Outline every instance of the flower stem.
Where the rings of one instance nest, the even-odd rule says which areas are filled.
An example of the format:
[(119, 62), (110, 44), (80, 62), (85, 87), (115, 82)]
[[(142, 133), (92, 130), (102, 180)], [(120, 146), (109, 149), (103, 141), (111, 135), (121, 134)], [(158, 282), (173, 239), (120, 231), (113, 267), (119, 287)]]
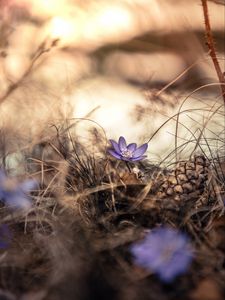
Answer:
[(213, 62), (215, 69), (220, 83), (223, 99), (225, 104), (225, 78), (223, 72), (222, 72), (217, 58), (216, 53), (215, 45), (213, 37), (210, 23), (208, 9), (208, 5), (207, 0), (201, 0), (203, 9), (205, 25), (206, 41), (208, 47), (210, 51), (209, 53)]
[(131, 169), (129, 165), (128, 161), (125, 161), (127, 167), (130, 173), (131, 173)]

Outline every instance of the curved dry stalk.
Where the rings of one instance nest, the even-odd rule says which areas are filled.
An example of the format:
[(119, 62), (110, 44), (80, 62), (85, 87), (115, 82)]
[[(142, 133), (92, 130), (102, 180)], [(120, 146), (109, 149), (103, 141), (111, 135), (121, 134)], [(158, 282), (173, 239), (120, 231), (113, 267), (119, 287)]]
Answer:
[[(199, 87), (194, 90), (189, 94), (188, 94), (182, 102), (180, 106), (179, 105), (178, 113), (172, 117), (178, 116), (177, 117), (177, 119), (175, 132), (175, 136), (178, 136), (178, 132), (179, 122), (180, 124), (179, 120), (179, 117), (181, 113), (183, 113), (183, 111), (181, 111), (181, 110), (186, 102), (192, 95), (201, 90), (204, 88), (213, 86), (220, 85), (220, 83), (209, 83), (211, 84), (207, 84)], [(178, 146), (177, 139), (175, 139), (175, 148), (176, 150)], [(176, 162), (178, 159), (178, 155), (179, 154), (175, 153), (176, 157)], [(192, 111), (194, 110), (189, 110)]]
[(5, 93), (1, 96), (0, 97), (0, 104), (2, 104), (14, 90), (16, 90), (31, 73), (33, 70), (34, 66), (40, 57), (44, 54), (48, 52), (54, 47), (55, 47), (58, 41), (59, 40), (54, 40), (50, 43), (52, 44), (48, 47), (45, 47), (46, 41), (43, 42), (38, 48), (32, 57), (31, 61), (29, 65), (23, 74), (16, 82), (12, 82), (8, 87)]

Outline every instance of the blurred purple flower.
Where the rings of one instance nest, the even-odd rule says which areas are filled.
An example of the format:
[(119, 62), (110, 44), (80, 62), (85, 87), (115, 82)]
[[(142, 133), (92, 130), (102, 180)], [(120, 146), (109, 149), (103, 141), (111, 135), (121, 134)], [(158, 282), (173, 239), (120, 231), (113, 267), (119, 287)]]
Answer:
[(10, 231), (8, 226), (6, 224), (2, 224), (1, 226), (0, 224), (0, 249), (3, 249), (8, 248), (12, 239), (12, 235), (11, 231)]
[(14, 209), (21, 209), (25, 210), (30, 209), (31, 205), (31, 202), (28, 195), (32, 189), (33, 190), (37, 185), (37, 184), (34, 180), (28, 179), (21, 183), (19, 183), (15, 180), (7, 177), (3, 170), (0, 170), (0, 200), (7, 206)]
[(137, 144), (136, 143), (132, 143), (128, 145), (127, 144), (125, 138), (122, 136), (120, 136), (118, 143), (113, 140), (109, 140), (112, 145), (113, 149), (109, 149), (108, 152), (114, 157), (120, 160), (129, 161), (138, 161), (143, 159), (148, 156), (144, 155), (143, 155), (146, 151), (148, 147), (148, 144), (146, 143), (137, 148)]
[(193, 257), (193, 253), (192, 248), (188, 240), (187, 236), (183, 234), (176, 230), (169, 227), (162, 227), (153, 229), (153, 231), (146, 235), (144, 240), (131, 246), (131, 252), (134, 257), (134, 261), (137, 265), (157, 274), (161, 280), (168, 283), (172, 281), (178, 275), (184, 273), (187, 269), (191, 262)]

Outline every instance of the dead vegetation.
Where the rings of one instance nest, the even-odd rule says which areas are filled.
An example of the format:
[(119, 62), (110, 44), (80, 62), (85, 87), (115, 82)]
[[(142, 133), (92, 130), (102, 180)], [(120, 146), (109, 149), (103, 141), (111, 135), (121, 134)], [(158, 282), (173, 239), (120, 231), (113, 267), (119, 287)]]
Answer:
[[(68, 126), (57, 127), (55, 137), (44, 144), (37, 144), (30, 153), (23, 153), (27, 158), (27, 171), (40, 182), (39, 189), (32, 194), (33, 208), (25, 215), (10, 214), (2, 205), (1, 210), (1, 224), (7, 224), (13, 237), (7, 250), (1, 250), (1, 289), (16, 295), (17, 299), (105, 299), (105, 297), (112, 299), (156, 299), (174, 299), (179, 296), (185, 299), (200, 299), (205, 280), (214, 287), (214, 299), (222, 299), (224, 276), (224, 199), (225, 176), (223, 151), (213, 152), (212, 157), (200, 152), (188, 161), (181, 161), (169, 166), (152, 165), (147, 160), (137, 164), (129, 163), (129, 169), (123, 161), (118, 162), (108, 156), (104, 150), (91, 154), (83, 145), (76, 142), (76, 137)], [(195, 250), (195, 259), (187, 273), (177, 279), (169, 286), (162, 284), (156, 277), (136, 268), (133, 264), (129, 250), (129, 245), (143, 237), (145, 232), (164, 223), (190, 234)], [(185, 189), (184, 184), (192, 184), (192, 191)], [(104, 139), (99, 136), (100, 145), (104, 144)], [(175, 188), (180, 184), (182, 189)]]

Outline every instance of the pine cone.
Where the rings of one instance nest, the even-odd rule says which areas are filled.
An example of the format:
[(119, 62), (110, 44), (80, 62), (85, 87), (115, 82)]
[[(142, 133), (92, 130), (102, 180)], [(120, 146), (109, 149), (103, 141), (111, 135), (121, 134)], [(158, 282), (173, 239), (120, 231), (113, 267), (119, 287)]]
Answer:
[(209, 163), (203, 155), (195, 155), (193, 159), (185, 162), (179, 162), (174, 170), (169, 173), (165, 178), (160, 187), (157, 193), (157, 197), (161, 199), (171, 197), (175, 200), (185, 200), (190, 199), (190, 197), (194, 195), (199, 197), (203, 192), (205, 188), (205, 185), (208, 179), (208, 171)]

